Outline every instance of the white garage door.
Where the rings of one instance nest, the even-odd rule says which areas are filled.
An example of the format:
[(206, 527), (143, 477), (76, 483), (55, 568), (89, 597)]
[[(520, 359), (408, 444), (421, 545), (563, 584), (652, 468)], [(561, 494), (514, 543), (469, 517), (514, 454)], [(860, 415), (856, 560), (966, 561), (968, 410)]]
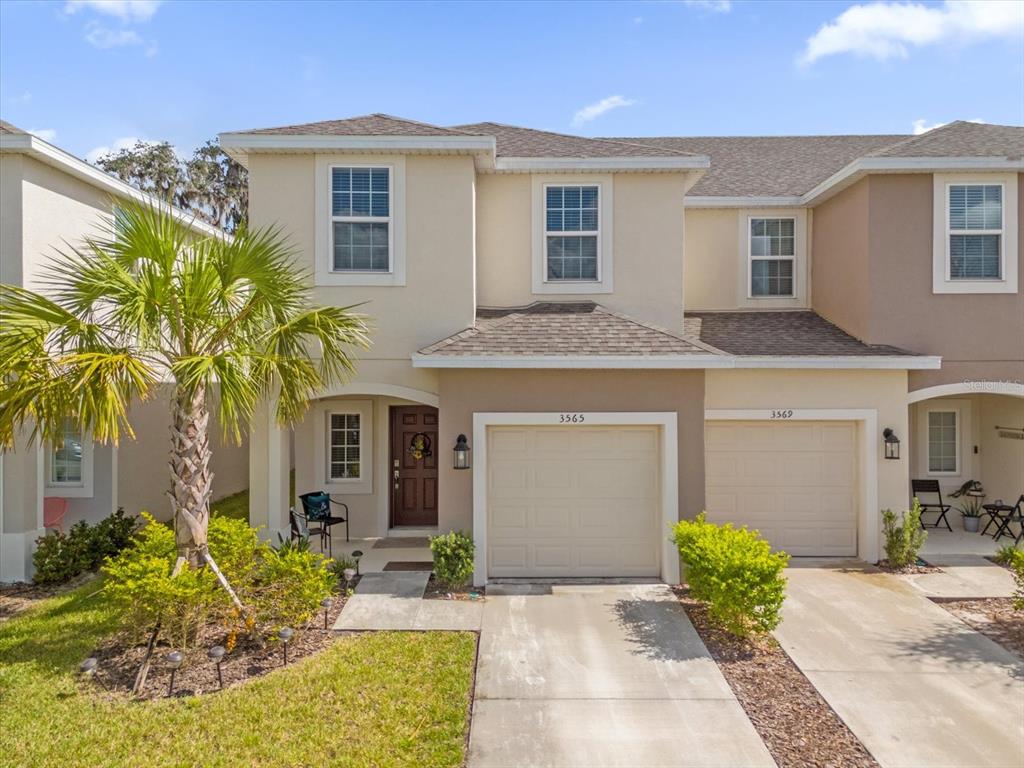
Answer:
[(657, 576), (660, 572), (661, 526), (659, 466), (659, 435), (657, 427), (631, 426), (506, 426), (489, 428), (487, 435), (488, 513), (487, 554), (489, 577), (550, 577)]
[(754, 421), (748, 422), (708, 421), (705, 428), (706, 458), (706, 503), (709, 521), (718, 523), (731, 522), (757, 529), (777, 548), (798, 556), (855, 556), (857, 552), (858, 473), (857, 468), (857, 428), (855, 422), (809, 421), (786, 422)]

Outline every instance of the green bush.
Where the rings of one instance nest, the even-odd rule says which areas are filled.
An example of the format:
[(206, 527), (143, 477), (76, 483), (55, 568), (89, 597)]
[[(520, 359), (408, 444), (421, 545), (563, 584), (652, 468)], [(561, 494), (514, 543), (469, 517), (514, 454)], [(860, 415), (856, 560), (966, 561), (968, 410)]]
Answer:
[(1016, 586), (1014, 596), (1014, 608), (1019, 611), (1024, 611), (1024, 551), (1017, 549), (1014, 552), (1009, 564), (1012, 570)]
[(57, 584), (66, 582), (82, 573), (96, 570), (108, 556), (115, 555), (130, 543), (137, 519), (126, 516), (123, 509), (119, 508), (115, 513), (92, 526), (83, 520), (74, 524), (66, 535), (58, 531), (53, 531), (38, 539), (33, 559), (35, 568), (34, 581), (40, 584)]
[(693, 596), (707, 604), (709, 617), (726, 631), (741, 637), (770, 631), (779, 624), (781, 607), (785, 597), (785, 579), (782, 574), (790, 556), (783, 552), (772, 552), (769, 544), (759, 534), (744, 527), (736, 530), (731, 524), (719, 526), (706, 521), (702, 512), (695, 520), (679, 522), (674, 529), (674, 539), (686, 569), (686, 580)]
[(283, 548), (275, 550), (267, 548), (261, 564), (260, 581), (261, 585), (255, 598), (256, 620), (275, 628), (286, 626), (297, 627), (308, 620), (318, 609), (321, 601), (332, 593), (337, 580), (328, 567), (329, 559), (317, 553), (293, 548)]
[(473, 573), (475, 546), (471, 536), (461, 531), (453, 531), (446, 534), (430, 537), (430, 547), (433, 554), (433, 571), (438, 582), (448, 589), (456, 589), (464, 585)]
[(1014, 562), (1014, 558), (1020, 553), (1024, 551), (1020, 549), (1014, 544), (1004, 544), (998, 548), (992, 559), (997, 563), (1001, 565), (1009, 566)]
[(890, 509), (882, 510), (884, 546), (889, 567), (898, 569), (916, 563), (919, 551), (927, 539), (927, 534), (921, 526), (921, 507), (918, 499), (914, 498), (912, 508), (904, 512), (900, 518)]

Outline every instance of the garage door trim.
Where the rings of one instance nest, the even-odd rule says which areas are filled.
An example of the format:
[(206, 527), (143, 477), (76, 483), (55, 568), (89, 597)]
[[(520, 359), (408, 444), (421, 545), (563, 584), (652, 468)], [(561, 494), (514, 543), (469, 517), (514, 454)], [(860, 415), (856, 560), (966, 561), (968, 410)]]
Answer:
[[(678, 451), (677, 412), (551, 412), (509, 413), (478, 412), (473, 414), (473, 477), (473, 527), (475, 543), (474, 583), (477, 587), (487, 584), (488, 475), (487, 452), (487, 429), (493, 426), (555, 426), (570, 427), (575, 423), (585, 426), (633, 426), (654, 425), (660, 427), (660, 469), (662, 522), (665, 527), (661, 556), (661, 577), (666, 583), (674, 584), (679, 582), (679, 562), (672, 543), (668, 538), (668, 527), (678, 521)], [(583, 420), (574, 422), (573, 417)]]
[(857, 522), (859, 557), (869, 562), (876, 562), (879, 558), (879, 550), (878, 477), (879, 444), (882, 438), (878, 428), (878, 415), (876, 409), (807, 409), (787, 408), (781, 409), (709, 409), (705, 411), (705, 421), (721, 420), (750, 421), (754, 420), (805, 421), (853, 421), (858, 423), (858, 439), (861, 463), (858, 518)]

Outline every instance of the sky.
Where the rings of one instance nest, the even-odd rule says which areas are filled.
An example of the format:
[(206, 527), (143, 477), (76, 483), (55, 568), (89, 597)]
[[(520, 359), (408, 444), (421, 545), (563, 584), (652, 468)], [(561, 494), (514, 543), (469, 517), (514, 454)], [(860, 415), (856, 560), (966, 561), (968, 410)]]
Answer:
[(140, 140), (168, 140), (184, 155), (219, 132), (382, 112), (443, 125), (487, 120), (590, 136), (911, 133), (956, 119), (1024, 125), (1024, 0), (908, 2), (747, 2), (740, 0), (678, 0), (674, 2), (461, 3), (201, 2), (186, 0), (0, 1), (0, 117), (84, 158)]

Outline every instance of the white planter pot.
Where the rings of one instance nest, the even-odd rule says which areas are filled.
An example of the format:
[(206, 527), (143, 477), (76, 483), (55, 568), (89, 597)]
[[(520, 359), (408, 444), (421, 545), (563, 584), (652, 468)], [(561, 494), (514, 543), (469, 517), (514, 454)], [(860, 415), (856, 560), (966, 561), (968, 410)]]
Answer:
[(979, 529), (980, 517), (965, 517), (962, 518), (965, 532), (977, 533)]

